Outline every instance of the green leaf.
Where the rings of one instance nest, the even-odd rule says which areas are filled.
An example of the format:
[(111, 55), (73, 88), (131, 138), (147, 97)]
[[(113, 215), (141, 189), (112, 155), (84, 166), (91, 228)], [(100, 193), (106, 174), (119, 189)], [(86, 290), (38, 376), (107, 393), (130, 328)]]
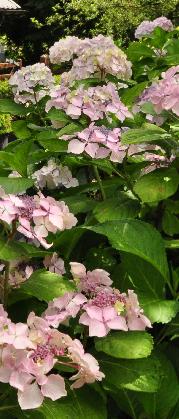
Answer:
[(58, 138), (49, 139), (45, 138), (47, 139), (38, 139), (38, 141), (44, 148), (44, 149), (48, 150), (52, 152), (66, 152), (68, 147), (68, 143), (65, 141), (57, 139)]
[(127, 50), (127, 55), (130, 60), (134, 62), (139, 60), (145, 57), (151, 57), (153, 56), (153, 52), (151, 48), (147, 47), (144, 43), (140, 42), (134, 42), (132, 43), (131, 43)]
[(145, 358), (141, 359), (128, 360), (124, 359), (121, 360), (110, 357), (104, 354), (99, 360), (101, 369), (105, 374), (105, 381), (120, 389), (121, 387), (138, 392), (146, 392), (152, 393), (157, 391), (160, 383), (160, 364), (158, 360), (154, 357)]
[(121, 99), (123, 103), (127, 106), (128, 106), (132, 105), (136, 98), (141, 94), (148, 84), (148, 82), (147, 81), (143, 81), (145, 82), (138, 83), (134, 86), (130, 88), (124, 90), (124, 92), (121, 96)]
[(139, 401), (140, 401), (144, 408), (148, 418), (156, 418), (160, 419), (169, 418), (173, 418), (173, 414), (170, 415), (170, 410), (174, 407), (178, 400), (179, 396), (179, 385), (176, 373), (172, 364), (167, 357), (163, 354), (158, 354), (158, 358), (161, 364), (162, 376), (159, 389), (158, 389), (157, 393), (153, 394), (147, 394), (137, 395)]
[(26, 250), (22, 248), (20, 244), (17, 242), (6, 242), (1, 239), (0, 240), (0, 259), (6, 261), (10, 261), (15, 260), (23, 256), (27, 256), (27, 254)]
[(103, 222), (113, 220), (126, 219), (135, 218), (138, 214), (140, 207), (140, 205), (138, 201), (133, 199), (129, 199), (128, 196), (122, 193), (118, 194), (119, 195), (115, 198), (111, 198), (97, 204), (93, 212), (97, 220), (102, 223)]
[(0, 177), (0, 186), (2, 186), (6, 193), (11, 194), (16, 194), (21, 193), (25, 191), (29, 188), (33, 186), (34, 183), (33, 180), (25, 178), (12, 178)]
[(41, 407), (37, 409), (30, 411), (24, 411), (23, 413), (27, 419), (85, 419), (107, 419), (107, 415), (106, 411), (105, 404), (100, 394), (88, 387), (87, 387), (73, 391), (70, 391), (67, 397), (64, 397), (57, 401), (46, 399)]
[(177, 301), (167, 300), (153, 299), (149, 296), (142, 296), (141, 294), (140, 300), (140, 304), (142, 307), (146, 316), (149, 317), (150, 321), (153, 323), (161, 323), (165, 324), (170, 322), (176, 315), (179, 310), (179, 304)]
[(21, 287), (22, 292), (27, 294), (33, 296), (42, 301), (43, 300), (47, 302), (55, 298), (63, 295), (67, 292), (74, 291), (75, 287), (73, 284), (63, 277), (57, 274), (41, 270), (36, 270), (31, 276), (28, 281), (25, 282)]
[(47, 117), (52, 120), (58, 121), (63, 123), (67, 123), (72, 120), (71, 119), (63, 110), (57, 109), (53, 107), (53, 109), (52, 107), (48, 113), (47, 112)]
[(12, 122), (12, 128), (14, 133), (18, 139), (25, 139), (30, 137), (31, 136), (31, 132), (28, 128), (27, 126), (27, 122), (23, 120), (20, 120)]
[[(128, 274), (130, 282), (129, 287), (132, 287), (138, 295), (139, 294), (146, 295), (152, 299), (155, 300), (164, 298), (164, 287), (165, 283), (164, 278), (159, 271), (150, 264), (146, 260), (142, 259), (135, 255), (127, 253), (121, 255), (123, 271)], [(119, 278), (119, 289), (120, 287), (120, 276)]]
[(165, 210), (165, 211), (162, 218), (162, 228), (163, 230), (167, 235), (172, 236), (176, 234), (179, 234), (179, 220), (175, 215), (170, 213), (169, 211)]
[(18, 104), (13, 101), (14, 100), (8, 99), (0, 99), (0, 113), (6, 113), (14, 115), (26, 115), (28, 112), (28, 108), (27, 108), (23, 105)]
[(168, 268), (164, 245), (163, 241), (158, 231), (154, 227), (149, 224), (142, 221), (136, 220), (117, 220), (86, 228), (91, 230), (95, 232), (106, 236), (113, 247), (118, 250), (136, 255), (145, 260), (155, 267), (161, 274), (165, 279), (168, 275)]
[(175, 168), (163, 168), (150, 173), (143, 176), (135, 183), (134, 190), (136, 194), (140, 197), (143, 202), (157, 202), (165, 199), (172, 195), (177, 191), (179, 182), (179, 177), (178, 173)]
[(132, 129), (128, 130), (122, 134), (121, 138), (122, 144), (136, 144), (157, 141), (170, 136), (165, 130), (155, 125), (149, 124), (145, 124), (145, 126), (137, 129)]
[[(65, 202), (68, 206), (71, 212), (72, 212), (75, 214), (82, 213), (86, 213), (92, 210), (95, 206), (95, 201), (85, 196), (78, 194), (76, 195), (71, 196), (67, 197), (64, 197), (64, 200)], [(61, 198), (63, 199), (63, 197)]]
[(67, 125), (59, 131), (58, 130), (58, 134), (59, 138), (64, 135), (69, 135), (74, 134), (82, 130), (83, 129), (82, 125), (81, 125), (78, 123), (72, 123), (74, 122), (71, 123)]
[(153, 340), (150, 334), (140, 331), (131, 331), (126, 333), (121, 331), (122, 332), (117, 332), (110, 335), (102, 339), (96, 340), (95, 345), (96, 350), (104, 352), (108, 355), (112, 356), (116, 358), (131, 359), (145, 358), (150, 355), (153, 347)]
[(36, 138), (39, 142), (44, 140), (50, 140), (57, 139), (57, 135), (58, 133), (56, 129), (49, 128), (44, 130), (40, 129), (40, 133), (39, 131), (36, 135)]

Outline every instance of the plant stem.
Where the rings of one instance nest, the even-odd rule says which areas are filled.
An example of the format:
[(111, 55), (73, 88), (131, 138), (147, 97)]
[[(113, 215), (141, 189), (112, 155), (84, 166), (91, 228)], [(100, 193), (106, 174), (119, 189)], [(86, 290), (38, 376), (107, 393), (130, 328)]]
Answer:
[(9, 280), (9, 276), (10, 266), (10, 262), (6, 262), (5, 274), (4, 278), (3, 291), (3, 304), (6, 309), (8, 296), (9, 286), (8, 284)]
[(99, 173), (98, 169), (95, 165), (94, 168), (94, 173), (99, 186), (100, 192), (101, 190), (101, 195), (103, 200), (106, 200), (106, 196), (102, 183)]
[(134, 410), (132, 403), (127, 393), (128, 392), (123, 389), (123, 392), (126, 398), (131, 411), (131, 414), (133, 419), (137, 419), (137, 417)]

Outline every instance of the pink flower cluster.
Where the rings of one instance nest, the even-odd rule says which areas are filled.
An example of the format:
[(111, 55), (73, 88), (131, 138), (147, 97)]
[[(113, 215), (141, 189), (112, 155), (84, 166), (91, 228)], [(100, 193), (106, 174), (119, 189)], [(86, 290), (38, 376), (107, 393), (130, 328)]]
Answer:
[(17, 103), (29, 104), (33, 103), (34, 104), (40, 100), (45, 96), (49, 94), (50, 89), (54, 86), (54, 80), (50, 69), (43, 63), (36, 63), (38, 64), (31, 65), (24, 67), (16, 72), (10, 78), (9, 82), (12, 87), (13, 92), (15, 96), (14, 99)]
[(119, 138), (121, 133), (121, 128), (108, 129), (103, 126), (97, 126), (93, 123), (91, 123), (88, 128), (84, 129), (82, 132), (78, 132), (75, 136), (64, 136), (62, 139), (69, 140), (68, 151), (70, 153), (76, 154), (80, 154), (84, 152), (88, 155), (93, 158), (99, 159), (105, 158), (110, 155), (110, 160), (114, 162), (122, 162), (127, 150), (127, 146), (122, 145)]
[(157, 82), (154, 82), (149, 88), (145, 89), (143, 93), (140, 98), (139, 103), (141, 105), (147, 102), (151, 102), (157, 114), (160, 114), (164, 110), (171, 111), (179, 117), (179, 64), (178, 66), (174, 66), (170, 68), (165, 72), (162, 73), (162, 79)]
[[(83, 40), (75, 37), (67, 37), (55, 43), (50, 49), (50, 59), (52, 63), (57, 64), (73, 59), (73, 64), (71, 69), (69, 72), (62, 75), (62, 82), (66, 84), (71, 84), (76, 80), (89, 78), (92, 75), (98, 76), (103, 79), (105, 78), (106, 74), (111, 74), (122, 79), (128, 79), (132, 76), (131, 65), (123, 51), (118, 48), (114, 43), (111, 37), (106, 37), (102, 35), (99, 35), (91, 39), (87, 38)], [(75, 55), (78, 58), (74, 59)]]
[(49, 190), (64, 186), (66, 188), (75, 187), (79, 184), (77, 179), (72, 177), (72, 173), (71, 172), (67, 166), (58, 165), (55, 161), (54, 159), (50, 159), (47, 164), (47, 165), (36, 171), (31, 175), (32, 179), (35, 179), (36, 186), (40, 189), (47, 187)]
[(165, 17), (162, 16), (152, 21), (143, 21), (137, 28), (135, 32), (135, 38), (137, 38), (139, 39), (145, 36), (147, 36), (151, 34), (157, 26), (168, 32), (172, 31), (173, 29), (173, 25), (171, 21)]
[(68, 335), (61, 333), (57, 330), (51, 329), (45, 320), (37, 316), (32, 312), (28, 315), (27, 324), (21, 323), (13, 323), (9, 318), (2, 305), (0, 305), (0, 383), (7, 383), (18, 391), (18, 401), (21, 409), (31, 409), (38, 408), (42, 403), (46, 396), (54, 401), (67, 395), (64, 378), (60, 374), (54, 373), (55, 365), (68, 365), (74, 369), (75, 374), (70, 379), (74, 382), (70, 388), (78, 388), (82, 386), (86, 383), (91, 383), (102, 380), (104, 375), (99, 369), (98, 361), (90, 354), (85, 353), (82, 344), (77, 339), (73, 340)]
[(89, 336), (93, 336), (102, 337), (107, 335), (111, 329), (127, 331), (130, 330), (145, 330), (146, 327), (152, 327), (149, 319), (143, 314), (143, 310), (140, 308), (137, 296), (131, 289), (127, 293), (121, 293), (116, 289), (111, 287), (112, 282), (109, 276), (109, 273), (101, 269), (97, 269), (87, 272), (85, 266), (79, 263), (74, 262), (70, 264), (73, 278), (77, 286), (78, 292), (70, 292), (61, 297), (57, 298), (50, 302), (47, 309), (44, 314), (44, 318), (50, 326), (57, 327), (62, 323), (67, 323), (71, 317), (74, 318), (79, 314), (79, 323), (89, 327)]
[(66, 229), (70, 229), (77, 224), (77, 218), (70, 212), (68, 206), (62, 201), (57, 201), (51, 197), (46, 197), (41, 193), (39, 191), (38, 195), (33, 196), (23, 195), (19, 197), (14, 195), (9, 195), (3, 194), (0, 200), (0, 220), (10, 225), (14, 222), (17, 226), (17, 231), (19, 232), (29, 239), (38, 241), (43, 246), (47, 248), (53, 244), (48, 244), (45, 239), (48, 235), (49, 231), (54, 234), (58, 231), (62, 231)]
[(81, 86), (76, 90), (71, 90), (67, 87), (61, 86), (57, 86), (57, 88), (51, 92), (51, 99), (47, 102), (46, 107), (47, 112), (53, 107), (64, 110), (72, 119), (77, 119), (83, 114), (87, 115), (91, 120), (91, 121), (95, 121), (107, 117), (110, 121), (110, 114), (114, 115), (122, 122), (127, 118), (131, 118), (132, 116), (128, 109), (121, 101), (118, 95), (116, 86), (112, 83), (109, 83), (105, 86), (91, 87), (85, 90), (83, 86)]

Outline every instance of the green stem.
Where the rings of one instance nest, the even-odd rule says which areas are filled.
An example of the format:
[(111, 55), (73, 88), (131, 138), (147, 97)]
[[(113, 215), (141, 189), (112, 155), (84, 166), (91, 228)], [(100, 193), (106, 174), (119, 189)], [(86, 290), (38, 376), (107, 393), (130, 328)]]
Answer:
[(7, 304), (9, 289), (9, 284), (8, 286), (9, 280), (10, 264), (10, 262), (6, 262), (5, 274), (4, 278), (3, 291), (3, 304), (6, 309)]
[(98, 169), (95, 165), (94, 168), (94, 173), (99, 186), (100, 192), (101, 190), (101, 195), (103, 200), (106, 200), (106, 196), (102, 183), (99, 173)]
[(15, 404), (17, 405), (3, 406), (1, 406), (0, 409), (0, 411), (5, 411), (10, 409), (14, 409), (18, 407), (20, 405)]
[(123, 392), (126, 398), (131, 411), (131, 414), (133, 419), (137, 419), (137, 417), (134, 410), (133, 406), (129, 397), (126, 391), (123, 390)]

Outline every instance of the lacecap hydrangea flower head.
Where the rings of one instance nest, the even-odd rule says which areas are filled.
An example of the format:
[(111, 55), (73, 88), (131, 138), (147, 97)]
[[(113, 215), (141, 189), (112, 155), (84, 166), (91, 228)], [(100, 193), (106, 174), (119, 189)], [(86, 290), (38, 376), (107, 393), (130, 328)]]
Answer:
[(61, 323), (68, 324), (70, 318), (78, 318), (79, 323), (88, 327), (90, 337), (94, 336), (103, 337), (107, 335), (112, 330), (121, 330), (125, 331), (132, 330), (144, 330), (148, 327), (152, 327), (150, 320), (145, 315), (139, 304), (137, 295), (132, 290), (128, 290), (127, 293), (122, 293), (118, 290), (112, 287), (112, 281), (108, 272), (102, 269), (96, 269), (92, 271), (86, 271), (85, 265), (75, 262), (71, 262), (71, 272), (77, 287), (77, 292), (66, 292), (62, 297), (56, 298), (49, 303), (48, 307), (43, 316), (46, 322), (51, 326), (57, 328)]

